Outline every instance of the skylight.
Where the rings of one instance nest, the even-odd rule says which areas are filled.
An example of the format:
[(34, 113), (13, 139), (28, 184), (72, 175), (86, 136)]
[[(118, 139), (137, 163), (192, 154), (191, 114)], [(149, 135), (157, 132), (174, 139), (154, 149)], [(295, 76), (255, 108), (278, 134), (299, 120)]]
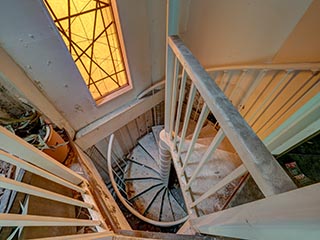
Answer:
[(88, 88), (94, 99), (97, 101), (129, 85), (126, 71), (112, 8), (110, 0), (43, 0), (56, 25)]

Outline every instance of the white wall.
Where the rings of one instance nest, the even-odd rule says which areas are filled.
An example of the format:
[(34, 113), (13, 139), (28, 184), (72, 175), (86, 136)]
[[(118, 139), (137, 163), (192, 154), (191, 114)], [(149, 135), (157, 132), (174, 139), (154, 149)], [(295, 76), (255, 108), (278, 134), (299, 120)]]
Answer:
[[(60, 36), (45, 9), (41, 0), (5, 0), (1, 2), (0, 17), (0, 43), (5, 50), (25, 72), (33, 82), (70, 123), (75, 130), (79, 129), (123, 105), (127, 104), (143, 90), (164, 76), (164, 46), (161, 41), (151, 43), (150, 30), (157, 34), (156, 28), (162, 31), (163, 25), (158, 23), (165, 14), (165, 1), (154, 1), (153, 5), (147, 0), (118, 0), (119, 12), (133, 85), (133, 89), (120, 97), (114, 99), (107, 103), (97, 107), (86, 87)], [(149, 8), (153, 8), (153, 14), (149, 15)], [(162, 60), (163, 64), (157, 64)]]
[(314, 0), (308, 9), (305, 14), (279, 50), (273, 60), (274, 63), (292, 62), (320, 62), (320, 0)]
[(226, 65), (250, 63), (259, 63), (270, 62), (293, 30), (305, 12), (312, 1), (308, 0), (243, 0), (239, 1), (229, 0), (191, 0), (187, 22), (186, 26), (181, 31), (182, 38), (190, 49), (199, 60), (201, 64), (207, 67)]

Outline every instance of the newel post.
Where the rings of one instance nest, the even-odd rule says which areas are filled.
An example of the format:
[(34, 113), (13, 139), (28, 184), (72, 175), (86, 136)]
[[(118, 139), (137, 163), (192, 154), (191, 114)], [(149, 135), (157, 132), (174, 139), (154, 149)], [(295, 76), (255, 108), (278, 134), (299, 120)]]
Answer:
[(169, 46), (168, 41), (168, 36), (175, 35), (179, 34), (178, 33), (179, 11), (179, 1), (175, 0), (167, 0), (167, 11), (166, 34), (166, 77), (165, 100), (165, 131), (168, 135), (169, 132), (171, 107), (172, 97), (173, 85), (174, 63), (174, 59), (175, 57), (173, 52)]

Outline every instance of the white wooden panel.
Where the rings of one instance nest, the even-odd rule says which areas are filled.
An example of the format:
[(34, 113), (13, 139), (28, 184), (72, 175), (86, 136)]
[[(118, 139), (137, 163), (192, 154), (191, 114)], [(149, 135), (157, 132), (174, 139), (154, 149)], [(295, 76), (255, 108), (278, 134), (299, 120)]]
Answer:
[(100, 221), (89, 220), (85, 220), (69, 218), (51, 217), (43, 216), (31, 215), (9, 214), (0, 214), (0, 226), (55, 226), (96, 226), (100, 225)]
[(0, 160), (7, 162), (16, 166), (30, 172), (43, 177), (57, 183), (74, 190), (83, 193), (86, 191), (82, 188), (54, 175), (37, 167), (10, 154), (1, 150), (0, 151)]
[(320, 183), (273, 196), (260, 200), (224, 210), (192, 220), (193, 226), (201, 233), (239, 238), (244, 239), (260, 240), (279, 239), (287, 240), (298, 239), (306, 239), (315, 240), (319, 239), (320, 231), (319, 224), (320, 226), (320, 204)]

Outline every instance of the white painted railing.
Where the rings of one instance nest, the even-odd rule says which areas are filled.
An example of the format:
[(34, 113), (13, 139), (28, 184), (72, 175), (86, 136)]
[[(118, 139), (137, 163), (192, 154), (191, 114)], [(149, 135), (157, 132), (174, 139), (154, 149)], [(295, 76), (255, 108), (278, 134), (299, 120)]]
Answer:
[[(60, 185), (68, 189), (77, 195), (82, 196), (78, 199), (38, 187), (6, 177), (0, 176), (0, 187), (25, 194), (27, 200), (31, 196), (35, 196), (73, 206), (87, 209), (91, 217), (86, 220), (82, 219), (51, 216), (35, 215), (28, 214), (28, 206), (24, 206), (21, 214), (6, 213), (0, 214), (0, 226), (5, 227), (17, 227), (7, 239), (12, 239), (19, 229), (30, 226), (90, 226), (95, 227), (97, 232), (110, 232), (99, 211), (89, 189), (89, 184), (87, 180), (75, 172), (66, 167), (52, 158), (26, 142), (4, 128), (0, 126), (0, 160), (13, 165), (18, 169), (23, 169), (27, 172), (43, 177), (43, 178)], [(30, 204), (30, 201), (26, 201), (26, 205)], [(54, 204), (51, 206), (47, 206), (48, 208), (56, 206)], [(38, 203), (32, 202), (33, 205)]]
[[(264, 96), (277, 102), (277, 97), (282, 93), (286, 83), (297, 78), (303, 78), (307, 82), (293, 92), (303, 89), (302, 97), (308, 94), (312, 87), (319, 85), (319, 64), (300, 64), (248, 67), (223, 68), (211, 69), (210, 74), (202, 67), (189, 50), (177, 36), (169, 36), (168, 41), (168, 48), (166, 80), (166, 96), (165, 111), (165, 137), (170, 150), (183, 192), (191, 219), (197, 219), (196, 209), (198, 204), (204, 201), (228, 184), (242, 176), (248, 171), (266, 198), (275, 195), (296, 189), (295, 185), (245, 120), (246, 114), (251, 115), (251, 120), (261, 115), (266, 106), (272, 104), (265, 99), (253, 112), (241, 115), (240, 111), (257, 86), (263, 82), (268, 83), (266, 76), (273, 78), (278, 76), (279, 80), (270, 93)], [(212, 186), (201, 196), (195, 199), (189, 189), (206, 163), (212, 156), (224, 138), (228, 139), (243, 163), (216, 184)], [(215, 125), (218, 132), (199, 161), (193, 173), (187, 177), (185, 171), (198, 140), (200, 132), (210, 113), (217, 121)], [(195, 113), (197, 121), (192, 138), (188, 143), (187, 151), (182, 156), (182, 149), (185, 144), (189, 121)], [(242, 84), (243, 79), (247, 79), (249, 73), (251, 77), (249, 86), (244, 90)], [(197, 221), (197, 229), (201, 229), (201, 221)], [(219, 85), (209, 76), (213, 75), (215, 80), (219, 80)], [(298, 101), (289, 103), (293, 106)], [(288, 102), (294, 97), (290, 95)], [(211, 234), (216, 233), (210, 228)], [(223, 216), (223, 210), (218, 215)], [(231, 74), (235, 80), (231, 81)], [(224, 90), (229, 90), (225, 95)], [(234, 234), (229, 236), (238, 236)]]

